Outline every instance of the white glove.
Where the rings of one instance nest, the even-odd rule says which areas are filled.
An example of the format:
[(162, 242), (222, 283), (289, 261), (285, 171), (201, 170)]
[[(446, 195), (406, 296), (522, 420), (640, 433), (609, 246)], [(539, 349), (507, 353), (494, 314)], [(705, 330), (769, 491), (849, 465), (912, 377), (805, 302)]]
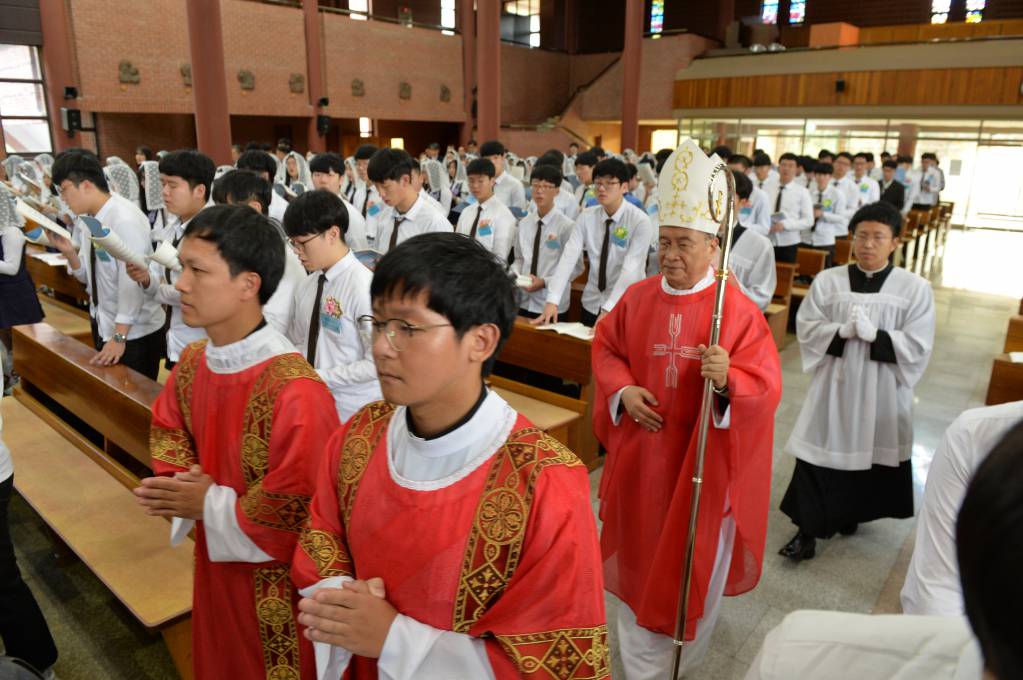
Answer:
[(841, 338), (846, 339), (850, 339), (856, 337), (857, 334), (856, 329), (857, 319), (859, 315), (859, 307), (855, 305), (851, 308), (850, 313), (849, 320), (839, 328), (838, 333)]
[(875, 341), (877, 336), (878, 331), (877, 327), (873, 324), (865, 313), (858, 313), (855, 322), (855, 331), (857, 336), (862, 340), (866, 342), (871, 343)]

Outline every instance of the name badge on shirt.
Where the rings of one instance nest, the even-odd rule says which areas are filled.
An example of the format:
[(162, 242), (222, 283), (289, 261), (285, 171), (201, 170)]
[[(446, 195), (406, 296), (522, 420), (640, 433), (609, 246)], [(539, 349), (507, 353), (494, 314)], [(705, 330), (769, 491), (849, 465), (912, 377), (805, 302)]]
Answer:
[(368, 216), (376, 216), (381, 210), (380, 206), (375, 202), (371, 201), (367, 209)]
[(824, 198), (822, 202), (822, 209), (826, 212), (833, 212), (833, 199)]
[(626, 227), (623, 225), (616, 228), (610, 235), (610, 241), (616, 246), (620, 248), (625, 248), (628, 244), (628, 240), (629, 233)]
[(93, 247), (95, 250), (96, 256), (98, 260), (107, 263), (111, 262), (112, 258), (106, 250), (100, 247), (93, 243)]
[(320, 315), (320, 324), (323, 329), (336, 333), (340, 333), (341, 327), (341, 321), (343, 313), (340, 302), (332, 296), (328, 296), (325, 301)]
[(751, 217), (752, 211), (752, 207), (742, 207), (739, 211), (741, 219), (747, 219)]
[(482, 220), (478, 226), (477, 232), (479, 236), (489, 236), (493, 234), (493, 228), (488, 220)]
[(561, 248), (561, 244), (559, 240), (555, 234), (550, 234), (545, 242), (545, 247), (551, 250), (557, 250)]
[(865, 193), (869, 192), (869, 184), (865, 182), (860, 184), (860, 192)]

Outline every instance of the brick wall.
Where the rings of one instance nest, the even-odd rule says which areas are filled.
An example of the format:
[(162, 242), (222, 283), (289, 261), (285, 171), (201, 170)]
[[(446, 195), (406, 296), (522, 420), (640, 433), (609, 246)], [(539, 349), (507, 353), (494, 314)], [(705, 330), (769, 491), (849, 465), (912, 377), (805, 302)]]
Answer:
[(501, 118), (504, 123), (539, 123), (551, 116), (558, 115), (567, 103), (569, 93), (569, 78), (571, 57), (565, 53), (546, 51), (511, 45), (502, 45), (501, 60), (501, 81), (502, 97)]
[(194, 148), (196, 144), (194, 121), (193, 116), (186, 114), (136, 114), (102, 113), (96, 115), (98, 150), (101, 158), (115, 155), (134, 167), (134, 149), (140, 145), (149, 146), (154, 151), (184, 148)]

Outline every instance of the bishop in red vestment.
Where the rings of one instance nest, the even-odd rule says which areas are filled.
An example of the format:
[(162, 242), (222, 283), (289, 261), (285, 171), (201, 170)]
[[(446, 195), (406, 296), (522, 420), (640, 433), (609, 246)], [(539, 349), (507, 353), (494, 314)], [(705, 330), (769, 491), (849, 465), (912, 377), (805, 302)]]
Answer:
[[(758, 307), (730, 280), (726, 291), (720, 344), (707, 349), (716, 288), (713, 266), (717, 225), (706, 212), (691, 207), (705, 204), (713, 163), (688, 139), (667, 162), (661, 178), (659, 258), (662, 274), (631, 286), (613, 312), (597, 327), (593, 348), (593, 368), (596, 381), (594, 428), (608, 452), (600, 489), (601, 542), (606, 588), (619, 599), (618, 636), (628, 680), (668, 675), (688, 526), (703, 379), (710, 376), (715, 384), (714, 420), (709, 429), (686, 638), (697, 642), (683, 649), (683, 671), (698, 663), (711, 634), (721, 594), (738, 595), (754, 587), (760, 576), (767, 522), (773, 438), (773, 418), (781, 393), (780, 361), (767, 323)], [(683, 174), (688, 173), (688, 189), (681, 187)]]
[[(332, 396), (313, 369), (284, 336), (261, 319), (261, 304), (273, 293), (274, 271), (283, 271), (283, 256), (273, 224), (247, 207), (219, 206), (202, 211), (189, 225), (179, 253), (185, 269), (175, 285), (181, 290), (185, 323), (206, 327), (210, 338), (187, 346), (154, 406), (150, 440), (154, 478), (144, 480), (136, 493), (151, 514), (173, 516), (172, 542), (178, 542), (195, 525), (195, 571), (192, 629), (194, 673), (197, 680), (247, 679), (296, 680), (316, 677), (312, 649), (297, 625), (297, 594), (289, 577), (290, 564), (301, 526), (306, 520), (323, 443), (339, 426)], [(179, 499), (194, 492), (199, 506), (183, 512)], [(264, 263), (238, 250), (257, 248), (270, 260)]]

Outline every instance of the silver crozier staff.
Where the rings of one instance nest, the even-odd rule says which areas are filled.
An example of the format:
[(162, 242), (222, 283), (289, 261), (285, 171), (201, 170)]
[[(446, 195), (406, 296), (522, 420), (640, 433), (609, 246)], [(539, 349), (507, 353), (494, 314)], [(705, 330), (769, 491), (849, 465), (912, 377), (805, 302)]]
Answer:
[[(670, 680), (675, 680), (678, 675), (684, 643), (696, 538), (696, 532), (705, 455), (713, 394), (713, 384), (711, 378), (705, 378), (701, 405), (696, 456), (692, 481), (693, 487), (691, 498), (688, 532), (675, 630), (672, 668)], [(724, 164), (719, 164), (711, 174), (708, 190), (708, 199), (711, 218), (721, 224), (723, 235), (720, 251), (721, 257), (716, 276), (716, 292), (711, 331), (708, 347), (716, 345), (719, 341), (724, 300), (729, 273), (728, 264), (734, 228), (735, 192), (734, 177)], [(727, 188), (724, 206), (714, 196), (715, 179), (722, 172), (725, 176)]]

